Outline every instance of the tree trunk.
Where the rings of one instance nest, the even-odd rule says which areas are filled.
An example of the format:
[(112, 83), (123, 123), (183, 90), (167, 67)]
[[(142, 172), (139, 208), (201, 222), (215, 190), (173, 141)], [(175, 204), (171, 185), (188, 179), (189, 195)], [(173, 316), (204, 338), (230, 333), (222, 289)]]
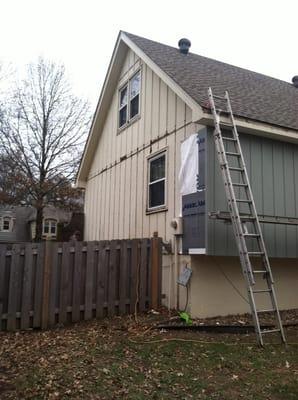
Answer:
[(43, 219), (43, 206), (38, 204), (36, 206), (36, 229), (35, 242), (39, 242), (42, 241), (42, 237)]

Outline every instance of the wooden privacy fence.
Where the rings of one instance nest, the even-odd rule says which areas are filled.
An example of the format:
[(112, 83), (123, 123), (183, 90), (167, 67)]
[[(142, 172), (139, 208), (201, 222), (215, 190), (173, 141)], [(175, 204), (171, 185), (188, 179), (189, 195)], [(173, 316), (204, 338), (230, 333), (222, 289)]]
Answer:
[(151, 239), (115, 240), (111, 241), (63, 243), (48, 242), (36, 244), (28, 243), (24, 244), (0, 245), (0, 330), (10, 330), (34, 328), (45, 328), (59, 324), (109, 316), (131, 313), (157, 307), (161, 301), (161, 239), (156, 237)]

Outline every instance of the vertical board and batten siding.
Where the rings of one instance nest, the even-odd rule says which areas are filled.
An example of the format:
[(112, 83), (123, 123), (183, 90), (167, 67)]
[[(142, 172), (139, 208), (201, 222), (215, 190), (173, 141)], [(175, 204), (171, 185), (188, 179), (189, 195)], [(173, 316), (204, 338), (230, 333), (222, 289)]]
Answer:
[[(85, 240), (105, 240), (151, 236), (156, 230), (163, 239), (170, 240), (171, 234), (170, 221), (176, 216), (180, 214), (181, 203), (178, 184), (178, 177), (180, 162), (180, 146), (182, 141), (197, 130), (196, 126), (192, 123), (192, 113), (190, 109), (157, 75), (129, 49), (119, 79), (117, 90), (115, 91), (90, 171), (87, 183), (85, 203)], [(148, 157), (161, 150), (167, 150), (167, 211), (150, 214), (146, 214), (147, 200), (147, 191)], [(142, 76), (141, 85), (140, 116), (137, 120), (123, 130), (118, 131), (118, 90), (140, 68)]]
[[(298, 217), (298, 145), (247, 134), (240, 134), (241, 144), (256, 206), (259, 215), (272, 216)], [(281, 257), (294, 258), (298, 256), (298, 228), (294, 226), (289, 226), (273, 224), (261, 224), (269, 256), (274, 257)], [(227, 211), (227, 204), (225, 193), (212, 135), (212, 129), (208, 129), (207, 176), (207, 212), (218, 211)], [(232, 229), (231, 225), (217, 220), (210, 220), (207, 213), (208, 224), (207, 235), (207, 253), (211, 255), (237, 255)]]

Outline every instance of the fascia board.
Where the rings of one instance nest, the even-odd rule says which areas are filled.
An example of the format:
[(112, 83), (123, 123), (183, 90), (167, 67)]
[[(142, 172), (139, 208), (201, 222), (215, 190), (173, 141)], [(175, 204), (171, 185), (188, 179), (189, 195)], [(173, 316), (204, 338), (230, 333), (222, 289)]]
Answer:
[[(282, 141), (285, 141), (298, 144), (298, 131), (296, 131), (259, 122), (239, 117), (234, 116), (235, 122), (239, 132), (247, 133)], [(202, 117), (198, 122), (203, 125), (214, 126), (214, 121), (212, 115), (208, 113), (203, 113)], [(221, 121), (224, 123), (230, 123), (230, 119), (221, 115)]]

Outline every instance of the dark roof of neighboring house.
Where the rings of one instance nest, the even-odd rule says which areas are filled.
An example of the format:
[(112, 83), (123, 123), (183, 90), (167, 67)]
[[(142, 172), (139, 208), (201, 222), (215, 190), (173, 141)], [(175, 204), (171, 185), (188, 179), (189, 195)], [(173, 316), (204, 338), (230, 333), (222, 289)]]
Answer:
[(235, 115), (291, 129), (298, 130), (298, 89), (291, 84), (271, 77), (191, 53), (184, 55), (176, 48), (172, 47), (128, 33), (124, 32), (146, 55), (166, 73), (191, 97), (203, 107), (208, 99), (207, 92), (208, 87), (212, 87), (214, 93), (218, 95), (224, 95), (225, 90), (228, 90), (231, 100), (233, 111)]

